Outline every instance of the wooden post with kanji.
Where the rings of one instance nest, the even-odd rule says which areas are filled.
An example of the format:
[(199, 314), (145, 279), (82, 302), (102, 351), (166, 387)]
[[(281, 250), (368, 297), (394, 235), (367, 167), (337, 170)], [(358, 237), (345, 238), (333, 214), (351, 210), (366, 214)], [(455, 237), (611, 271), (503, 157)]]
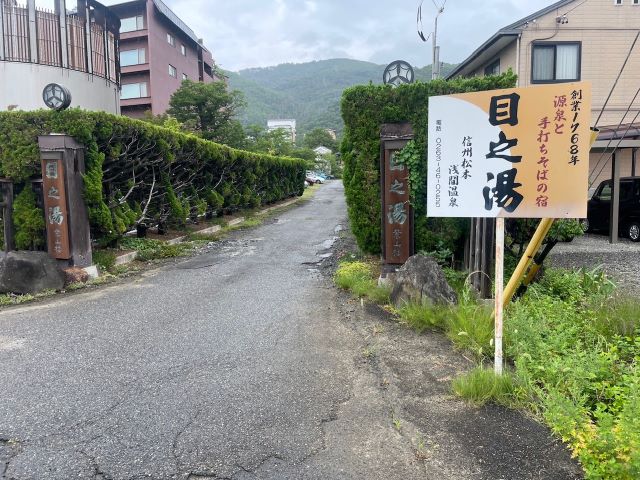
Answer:
[(65, 267), (91, 267), (92, 261), (88, 212), (84, 198), (84, 147), (67, 135), (48, 135), (39, 137), (39, 141), (42, 172), (42, 190), (48, 249), (49, 254)]
[(410, 256), (414, 254), (413, 209), (410, 202), (409, 173), (408, 166), (400, 164), (395, 161), (395, 156), (407, 143), (413, 139), (414, 134), (411, 125), (407, 123), (383, 124), (381, 130), (380, 179), (382, 218), (382, 252), (384, 267), (387, 271), (394, 271), (396, 267), (405, 263)]

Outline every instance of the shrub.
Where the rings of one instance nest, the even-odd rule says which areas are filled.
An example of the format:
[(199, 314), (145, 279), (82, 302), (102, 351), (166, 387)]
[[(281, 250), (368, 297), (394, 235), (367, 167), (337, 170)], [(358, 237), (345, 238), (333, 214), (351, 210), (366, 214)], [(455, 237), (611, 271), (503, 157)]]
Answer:
[(28, 184), (23, 189), (21, 193), (16, 196), (13, 206), (13, 220), (15, 228), (15, 245), (18, 250), (24, 250), (35, 249), (44, 245), (44, 231), (45, 227), (44, 214), (42, 210), (36, 206), (36, 196)]
[(85, 146), (86, 172), (84, 178), (85, 198), (88, 208), (93, 239), (103, 244), (111, 242), (141, 221), (148, 224), (166, 222), (182, 225), (193, 207), (200, 208), (206, 202), (213, 211), (253, 207), (302, 194), (304, 190), (305, 164), (303, 160), (241, 151), (145, 122), (100, 112), (88, 112), (72, 109), (67, 111), (0, 112), (0, 175), (19, 185), (40, 174), (40, 165), (37, 136), (53, 131), (66, 133)]
[(600, 270), (574, 272), (549, 269), (540, 283), (533, 285), (524, 296), (507, 310), (505, 347), (507, 355), (514, 360), (515, 372), (526, 388), (533, 407), (540, 412), (553, 431), (569, 444), (581, 462), (589, 479), (629, 480), (637, 478), (640, 471), (640, 369), (640, 337), (639, 320), (640, 304), (636, 299), (614, 296), (614, 286)]
[(384, 123), (411, 122), (415, 133), (414, 142), (409, 147), (404, 160), (409, 166), (411, 182), (411, 200), (415, 210), (415, 238), (417, 251), (433, 251), (444, 245), (456, 254), (460, 251), (460, 239), (464, 233), (468, 222), (460, 219), (443, 219), (427, 218), (425, 210), (427, 165), (426, 158), (428, 110), (428, 100), (429, 96), (514, 87), (516, 77), (510, 72), (500, 76), (477, 77), (466, 79), (442, 80), (404, 85), (397, 87), (372, 85), (351, 87), (342, 94), (341, 109), (345, 127), (341, 149), (344, 165), (343, 178), (351, 227), (359, 246), (363, 251), (374, 254), (380, 252), (381, 224), (379, 172), (380, 142), (380, 125)]

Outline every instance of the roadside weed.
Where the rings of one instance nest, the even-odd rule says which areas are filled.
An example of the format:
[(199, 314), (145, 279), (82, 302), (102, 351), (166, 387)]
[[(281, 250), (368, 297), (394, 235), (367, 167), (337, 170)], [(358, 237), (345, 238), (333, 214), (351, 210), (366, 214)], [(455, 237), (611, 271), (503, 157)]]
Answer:
[(506, 406), (513, 406), (517, 405), (518, 390), (515, 379), (511, 373), (506, 372), (502, 375), (496, 375), (493, 370), (479, 366), (469, 372), (453, 380), (452, 384), (452, 388), (455, 394), (475, 405), (480, 406), (490, 402)]
[(401, 419), (394, 417), (392, 421), (393, 421), (394, 428), (399, 432), (401, 431), (402, 427), (402, 423)]
[(439, 307), (428, 304), (407, 303), (398, 310), (399, 317), (406, 323), (420, 333), (428, 329), (442, 328), (445, 322), (446, 312), (446, 307)]
[(177, 257), (187, 254), (191, 250), (192, 245), (185, 243), (181, 243), (170, 245), (163, 241), (151, 239), (131, 238), (126, 238), (121, 241), (121, 247), (127, 250), (134, 250), (138, 251), (138, 259), (142, 261), (147, 261), (159, 259)]
[(390, 291), (388, 287), (377, 285), (377, 276), (374, 271), (374, 267), (369, 263), (361, 261), (350, 261), (341, 263), (336, 272), (334, 278), (335, 283), (340, 287), (351, 292), (356, 296), (361, 298), (366, 297), (375, 303), (381, 304), (385, 304), (389, 302)]
[(362, 355), (367, 359), (373, 359), (376, 355), (376, 351), (375, 347), (371, 346), (366, 346), (362, 351)]
[(93, 263), (99, 268), (101, 272), (111, 271), (115, 267), (116, 256), (115, 252), (106, 250), (94, 249), (92, 255)]
[(0, 294), (0, 306), (18, 305), (40, 299), (52, 296), (56, 294), (56, 290), (46, 290), (36, 294), (23, 294), (19, 295), (9, 294)]
[(494, 332), (494, 322), (491, 308), (482, 305), (466, 303), (450, 307), (446, 311), (445, 322), (445, 330), (448, 338), (458, 347), (472, 353), (479, 359), (493, 356), (492, 352)]

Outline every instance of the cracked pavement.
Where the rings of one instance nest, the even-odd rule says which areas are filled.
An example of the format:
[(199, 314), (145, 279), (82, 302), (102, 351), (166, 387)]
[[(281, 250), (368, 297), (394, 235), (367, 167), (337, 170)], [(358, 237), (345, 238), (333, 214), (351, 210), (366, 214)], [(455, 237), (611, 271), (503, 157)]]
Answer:
[[(210, 252), (165, 266), (126, 283), (0, 312), (0, 437), (7, 440), (0, 444), (0, 474), (9, 479), (129, 479), (360, 478), (363, 474), (375, 479), (378, 459), (362, 471), (363, 462), (343, 463), (344, 452), (327, 453), (326, 428), (336, 419), (336, 408), (350, 398), (356, 376), (353, 357), (359, 354), (357, 340), (340, 321), (335, 290), (310, 264), (320, 262), (334, 240), (338, 225), (344, 224), (345, 208), (341, 182), (331, 182), (318, 191), (313, 200), (254, 230), (237, 232)], [(395, 458), (397, 474), (386, 478), (411, 478), (412, 461)], [(363, 446), (367, 441), (368, 426), (361, 426)], [(393, 432), (384, 410), (384, 429)], [(389, 449), (403, 448), (390, 441)], [(322, 463), (313, 459), (322, 454)]]
[[(330, 276), (347, 216), (341, 182), (324, 184), (311, 201), (281, 214), (255, 229), (235, 232), (200, 255), (170, 263), (123, 283), (0, 312), (0, 478), (17, 480), (250, 479), (437, 479), (571, 479), (580, 477), (576, 465), (543, 427), (515, 412), (471, 408), (448, 396), (447, 381), (468, 365), (441, 336), (419, 336), (396, 323), (373, 315), (333, 287)], [(485, 437), (497, 443), (503, 433), (510, 441), (497, 450)], [(373, 355), (362, 354), (373, 345)]]

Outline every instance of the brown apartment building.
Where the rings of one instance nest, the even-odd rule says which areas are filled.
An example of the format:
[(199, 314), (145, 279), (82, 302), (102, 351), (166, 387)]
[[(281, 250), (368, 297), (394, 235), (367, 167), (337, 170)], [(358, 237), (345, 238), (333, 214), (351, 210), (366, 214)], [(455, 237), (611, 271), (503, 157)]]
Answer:
[[(554, 3), (498, 31), (479, 47), (451, 73), (448, 77), (485, 75), (502, 73), (510, 69), (517, 74), (519, 86), (584, 80), (592, 82), (592, 126), (600, 116), (598, 127), (601, 132), (590, 159), (590, 183), (594, 188), (601, 180), (611, 178), (613, 159), (618, 163), (621, 176), (640, 175), (640, 166), (637, 162), (637, 144), (640, 137), (640, 96), (634, 97), (638, 92), (640, 73), (640, 38), (631, 50), (640, 27), (640, 0), (563, 0)], [(616, 88), (612, 88), (630, 51), (630, 55)], [(612, 90), (611, 98), (604, 109), (605, 101)], [(619, 144), (620, 137), (625, 137)]]
[(148, 111), (155, 115), (164, 113), (168, 108), (171, 95), (178, 89), (182, 81), (187, 79), (209, 83), (217, 80), (213, 69), (214, 65), (212, 54), (203, 46), (202, 42), (188, 26), (160, 0), (136, 0), (115, 5), (109, 7), (120, 19), (121, 111), (123, 115), (138, 118), (143, 116)]

